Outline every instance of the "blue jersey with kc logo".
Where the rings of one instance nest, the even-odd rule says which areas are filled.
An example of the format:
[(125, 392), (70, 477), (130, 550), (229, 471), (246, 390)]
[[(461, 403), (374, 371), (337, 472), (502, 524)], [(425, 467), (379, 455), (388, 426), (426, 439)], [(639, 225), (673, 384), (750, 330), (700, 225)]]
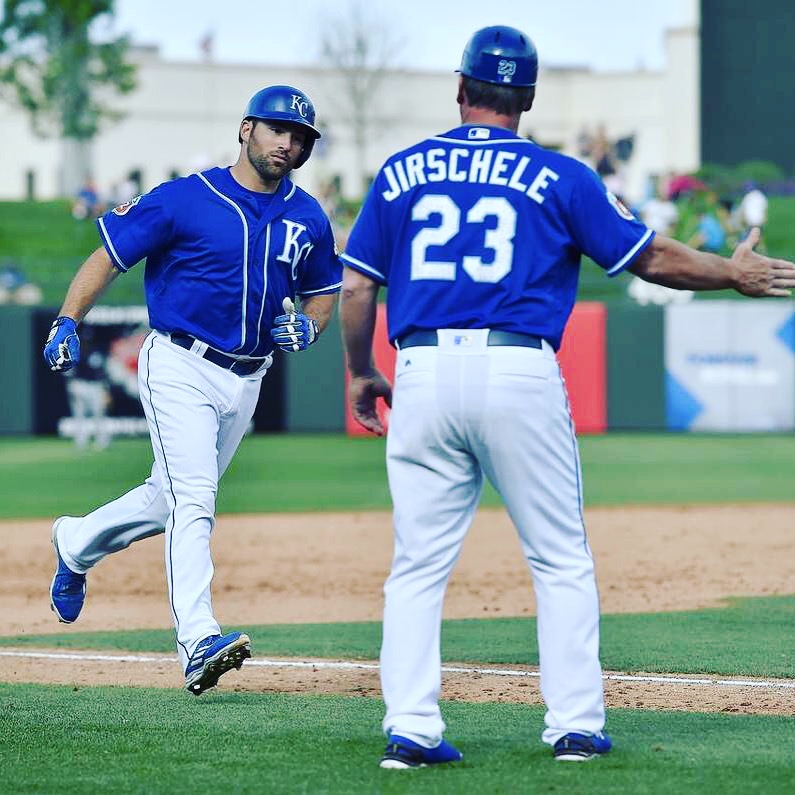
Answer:
[(489, 328), (541, 336), (557, 349), (576, 298), (581, 256), (588, 255), (612, 277), (628, 267), (655, 235), (611, 194), (591, 169), (575, 159), (545, 149), (501, 127), (464, 125), (393, 155), (375, 178), (342, 256), (345, 264), (388, 287), (388, 334), (392, 341), (411, 331), (444, 328)]
[(187, 333), (223, 352), (260, 358), (274, 349), (270, 333), (275, 315), (283, 314), (282, 299), (338, 292), (341, 286), (341, 267), (330, 222), (316, 200), (284, 177), (274, 195), (252, 191), (240, 185), (226, 168), (217, 168), (171, 181), (106, 213), (97, 222), (105, 246), (116, 268), (125, 271), (146, 257), (145, 287), (151, 327), (160, 331)]

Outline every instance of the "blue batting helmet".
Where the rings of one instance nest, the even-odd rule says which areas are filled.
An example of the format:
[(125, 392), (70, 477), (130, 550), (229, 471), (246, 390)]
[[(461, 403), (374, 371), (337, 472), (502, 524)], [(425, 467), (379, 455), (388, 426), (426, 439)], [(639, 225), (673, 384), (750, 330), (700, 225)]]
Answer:
[(466, 77), (493, 84), (515, 87), (533, 87), (536, 83), (538, 68), (538, 57), (536, 49), (531, 39), (519, 30), (506, 26), (492, 26), (481, 29), (474, 33), (465, 47), (459, 72)]
[(315, 111), (313, 103), (305, 93), (296, 88), (286, 85), (277, 85), (264, 88), (252, 96), (244, 114), (244, 120), (252, 118), (266, 120), (290, 122), (301, 126), (306, 133), (306, 140), (302, 153), (297, 162), (295, 168), (304, 164), (310, 156), (316, 140), (321, 137), (321, 133), (314, 127)]

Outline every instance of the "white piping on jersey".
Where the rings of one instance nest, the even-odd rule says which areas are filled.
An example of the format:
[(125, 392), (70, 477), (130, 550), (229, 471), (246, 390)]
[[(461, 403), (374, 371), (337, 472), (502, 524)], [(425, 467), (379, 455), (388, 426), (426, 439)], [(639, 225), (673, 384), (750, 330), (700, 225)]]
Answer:
[(613, 275), (620, 271), (623, 267), (634, 255), (639, 249), (649, 238), (653, 234), (652, 230), (648, 229), (641, 238), (622, 259), (606, 272), (609, 275)]
[(247, 277), (248, 265), (248, 225), (244, 214), (240, 207), (231, 199), (220, 192), (210, 183), (202, 173), (198, 173), (198, 177), (204, 182), (211, 191), (231, 205), (237, 212), (242, 222), (244, 234), (243, 241), (243, 297), (241, 309), (241, 341), (237, 348), (241, 348), (245, 342), (246, 324), (246, 310), (248, 281)]
[(111, 254), (121, 269), (125, 272), (129, 270), (127, 266), (123, 263), (116, 250), (109, 235), (102, 217), (98, 219), (102, 235), (109, 248)]
[(291, 183), (291, 188), (288, 193), (284, 196), (283, 201), (286, 201), (290, 199), (295, 192), (297, 188), (298, 187), (294, 184), (296, 183)]
[(340, 282), (317, 289), (311, 290), (298, 291), (298, 295), (311, 295), (325, 292), (326, 291), (335, 290), (343, 285), (341, 280)]
[(254, 352), (259, 345), (262, 320), (264, 312), (267, 290), (268, 277), (267, 276), (267, 267), (269, 255), (271, 231), (271, 224), (267, 223), (265, 233), (265, 251), (263, 261), (263, 287), (261, 307), (257, 323), (257, 333), (256, 342), (253, 348), (251, 349), (250, 354)]
[(381, 273), (372, 267), (361, 261), (347, 254), (344, 253), (340, 255), (341, 259), (345, 260), (359, 268), (372, 273), (378, 277), (382, 282), (386, 283), (386, 277)]

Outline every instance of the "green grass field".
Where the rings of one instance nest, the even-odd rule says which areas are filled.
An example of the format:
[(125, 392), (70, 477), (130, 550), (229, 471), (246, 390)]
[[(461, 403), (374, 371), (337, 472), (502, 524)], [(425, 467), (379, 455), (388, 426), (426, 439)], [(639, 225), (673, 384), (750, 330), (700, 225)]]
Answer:
[[(211, 691), (198, 699), (176, 690), (0, 684), (0, 791), (13, 793), (88, 792), (172, 793), (206, 791), (297, 793), (461, 793), (787, 793), (795, 790), (795, 763), (791, 752), (795, 723), (784, 717), (610, 709), (607, 725), (617, 744), (614, 753), (589, 765), (558, 765), (539, 739), (544, 709), (529, 705), (443, 703), (449, 738), (464, 750), (464, 763), (440, 769), (399, 772), (380, 770), (382, 702), (371, 698)], [(795, 435), (725, 436), (614, 434), (580, 439), (587, 505), (741, 501), (791, 501)], [(602, 622), (602, 659), (607, 670), (794, 679), (792, 628), (795, 624), (795, 596), (731, 600), (724, 608), (663, 614), (605, 615)], [(248, 437), (221, 486), (219, 512), (388, 509), (383, 441), (328, 435)], [(7, 518), (48, 518), (68, 511), (83, 512), (138, 483), (152, 462), (147, 440), (119, 440), (107, 452), (78, 454), (67, 440), (0, 438), (1, 515)], [(239, 627), (250, 633), (256, 657), (285, 656), (372, 659), (378, 655), (380, 624), (362, 623)], [(535, 621), (531, 617), (446, 621), (443, 630), (443, 659), (474, 664), (537, 664)], [(0, 638), (0, 649), (46, 647), (174, 653), (171, 628), (152, 631), (81, 633), (78, 626), (54, 634)], [(306, 461), (299, 477), (282, 462)], [(483, 503), (498, 504), (498, 496), (488, 490)], [(0, 667), (14, 664), (0, 657)]]
[(208, 694), (196, 700), (182, 693), (139, 689), (0, 686), (5, 734), (14, 743), (0, 754), (0, 778), (7, 793), (75, 792), (175, 793), (190, 792), (269, 793), (592, 793), (791, 793), (795, 775), (791, 746), (795, 739), (795, 725), (791, 719), (617, 710), (610, 715), (610, 728), (619, 739), (613, 754), (587, 765), (555, 763), (537, 738), (543, 715), (539, 706), (452, 703), (443, 705), (444, 715), (466, 757), (461, 764), (425, 770), (381, 771), (375, 764), (384, 744), (380, 733), (381, 704), (374, 699), (240, 694)]
[[(582, 437), (580, 441), (586, 505), (742, 502), (795, 500), (792, 488), (792, 471), (795, 460), (795, 434), (738, 435), (612, 434)], [(243, 443), (221, 484), (218, 501), (218, 513), (347, 510), (377, 509), (390, 507), (384, 467), (385, 442), (376, 438), (350, 438), (337, 434), (275, 435), (251, 435)], [(3, 485), (0, 518), (51, 517), (66, 513), (83, 513), (139, 484), (152, 466), (151, 450), (147, 439), (120, 439), (104, 452), (76, 453), (72, 442), (64, 439), (0, 437), (0, 481)], [(500, 505), (499, 497), (490, 489), (485, 489), (483, 505)], [(304, 461), (301, 467), (284, 465), (288, 462)]]

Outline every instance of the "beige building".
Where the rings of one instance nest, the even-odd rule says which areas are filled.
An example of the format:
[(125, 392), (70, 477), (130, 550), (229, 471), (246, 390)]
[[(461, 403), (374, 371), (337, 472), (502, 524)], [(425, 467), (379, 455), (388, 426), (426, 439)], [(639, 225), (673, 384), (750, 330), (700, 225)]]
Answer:
[[(249, 96), (266, 84), (289, 83), (304, 89), (314, 101), (323, 138), (309, 162), (293, 176), (300, 185), (313, 192), (334, 178), (347, 198), (358, 198), (361, 188), (388, 155), (427, 136), (442, 132), (458, 124), (455, 73), (397, 71), (385, 74), (377, 92), (357, 116), (367, 122), (364, 148), (355, 144), (355, 113), (346, 105), (344, 80), (339, 74), (315, 68), (256, 65), (247, 66), (164, 61), (154, 49), (143, 48), (133, 54), (138, 67), (138, 90), (114, 103), (124, 114), (122, 121), (107, 125), (92, 144), (91, 165), (96, 186), (105, 194), (135, 173), (144, 191), (170, 178), (216, 164), (229, 164), (237, 157), (237, 127)], [(625, 194), (631, 201), (643, 198), (649, 174), (691, 170), (699, 166), (699, 42), (697, 25), (666, 32), (667, 68), (663, 71), (600, 73), (574, 68), (541, 70), (535, 107), (523, 117), (520, 133), (576, 156), (579, 136), (586, 128), (593, 133), (602, 124), (610, 140), (632, 137), (635, 145), (622, 173)], [(0, 199), (51, 199), (61, 194), (63, 149), (58, 140), (34, 138), (24, 112), (0, 103)]]

